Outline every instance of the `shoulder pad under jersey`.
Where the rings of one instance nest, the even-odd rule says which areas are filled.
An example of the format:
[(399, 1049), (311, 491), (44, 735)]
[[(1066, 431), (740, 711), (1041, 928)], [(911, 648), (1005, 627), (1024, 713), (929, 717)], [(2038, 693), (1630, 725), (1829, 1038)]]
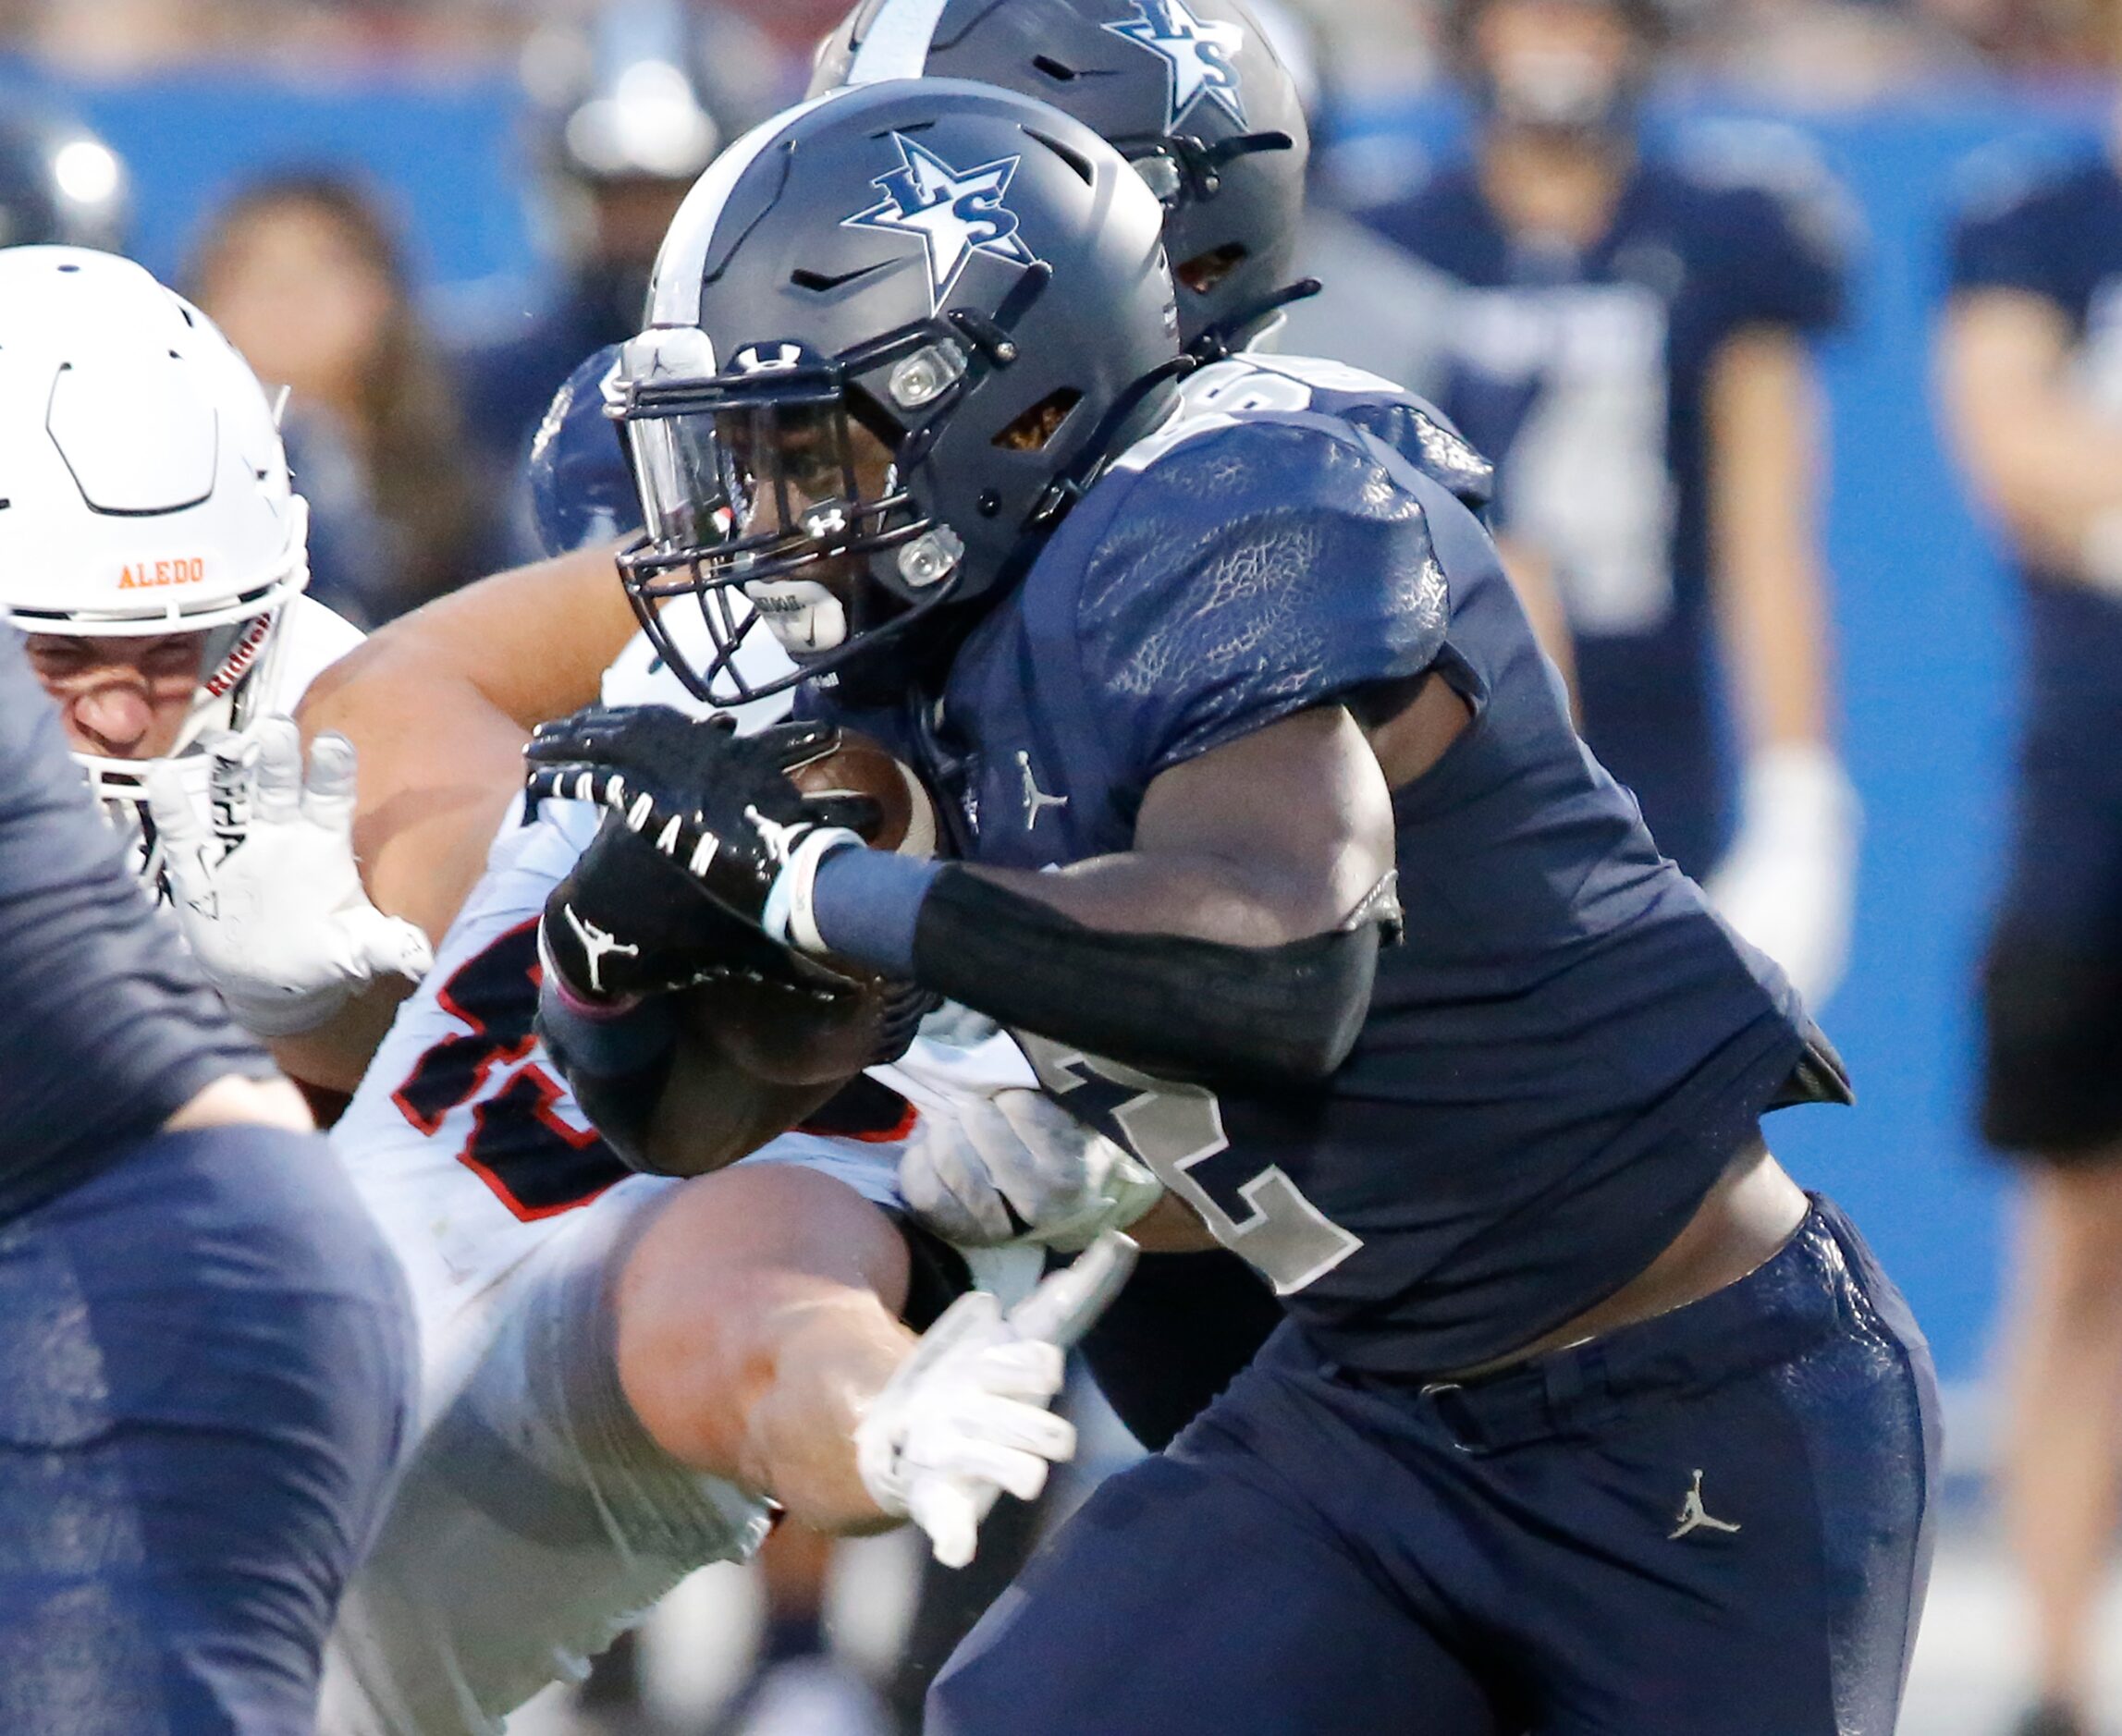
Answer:
[[(1493, 495), (1494, 466), (1462, 437), (1448, 417), (1428, 402), (1381, 376), (1328, 359), (1249, 351), (1198, 371), (1183, 384), (1174, 418), (1142, 445), (1165, 449), (1186, 431), (1247, 413), (1308, 412), (1342, 420), (1385, 444), (1422, 474), (1437, 482), (1475, 512), (1484, 510)], [(1137, 454), (1131, 452), (1121, 462), (1134, 463)]]
[[(1245, 403), (1235, 375), (1225, 396), (1130, 449), (1064, 524), (1025, 581), (1024, 607), (1076, 670), (1071, 703), (1098, 716), (1137, 789), (1171, 765), (1309, 706), (1415, 676), (1433, 663), (1450, 624), (1451, 589), (1432, 544), (1422, 490), (1451, 512), (1437, 484), (1411, 477), (1396, 456), (1347, 422), (1308, 411), (1276, 413)], [(1255, 385), (1289, 376), (1240, 366)]]
[(1861, 221), (1855, 204), (1814, 142), (1799, 130), (1781, 122), (1748, 117), (1719, 117), (1693, 120), (1675, 133), (1671, 160), (1680, 172), (1702, 190), (1765, 203), (1796, 241), (1831, 268), (1840, 272), (1861, 238)]

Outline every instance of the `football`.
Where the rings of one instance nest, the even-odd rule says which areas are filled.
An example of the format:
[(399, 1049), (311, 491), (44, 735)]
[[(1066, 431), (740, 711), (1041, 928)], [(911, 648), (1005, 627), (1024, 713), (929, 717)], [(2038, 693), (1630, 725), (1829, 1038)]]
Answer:
[[(874, 1051), (884, 1006), (874, 979), (850, 979), (843, 989), (826, 999), (773, 983), (727, 983), (695, 996), (693, 1015), (696, 1025), (742, 1074), (780, 1087), (843, 1080), (857, 1072)], [(871, 736), (842, 728), (827, 750), (789, 772), (792, 781), (809, 796), (852, 795), (868, 799), (878, 810), (878, 819), (863, 832), (873, 847), (925, 857), (936, 854), (939, 828), (935, 802), (914, 771)]]
[(915, 774), (875, 739), (856, 731), (841, 729), (833, 747), (791, 772), (791, 780), (809, 796), (858, 795), (876, 802), (881, 816), (877, 824), (864, 832), (872, 846), (926, 858), (936, 854), (938, 834), (935, 802)]

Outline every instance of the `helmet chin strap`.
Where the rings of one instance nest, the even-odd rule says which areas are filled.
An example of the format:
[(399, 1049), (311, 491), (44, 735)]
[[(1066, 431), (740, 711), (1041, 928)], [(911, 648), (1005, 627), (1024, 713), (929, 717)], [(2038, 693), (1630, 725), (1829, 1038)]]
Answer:
[(794, 579), (749, 582), (743, 587), (746, 600), (786, 651), (798, 659), (838, 650), (847, 641), (847, 608), (828, 586), (816, 580)]
[(1261, 337), (1273, 325), (1280, 325), (1282, 311), (1291, 304), (1318, 295), (1323, 287), (1319, 279), (1306, 277), (1283, 286), (1204, 328), (1188, 351), (1203, 365), (1227, 360)]

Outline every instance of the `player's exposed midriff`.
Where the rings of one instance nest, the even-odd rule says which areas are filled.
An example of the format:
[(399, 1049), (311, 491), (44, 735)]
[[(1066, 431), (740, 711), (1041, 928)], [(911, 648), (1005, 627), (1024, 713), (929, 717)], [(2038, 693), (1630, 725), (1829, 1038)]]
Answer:
[(1688, 1305), (1742, 1279), (1775, 1255), (1797, 1231), (1808, 1210), (1807, 1197), (1773, 1157), (1757, 1131), (1735, 1155), (1684, 1229), (1649, 1265), (1602, 1301), (1519, 1349), (1452, 1375), (1460, 1380), (1491, 1374), (1547, 1352), (1607, 1334)]

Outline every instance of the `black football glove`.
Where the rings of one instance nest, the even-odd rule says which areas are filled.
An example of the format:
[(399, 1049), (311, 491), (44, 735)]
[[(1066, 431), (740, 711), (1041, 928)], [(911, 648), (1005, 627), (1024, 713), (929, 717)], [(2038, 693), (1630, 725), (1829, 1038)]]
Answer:
[(732, 978), (773, 984), (825, 1002), (852, 990), (850, 981), (778, 944), (709, 899), (699, 884), (628, 827), (622, 815), (607, 814), (589, 847), (546, 899), (541, 928), (541, 955), (578, 999), (621, 1002)]
[(787, 723), (744, 737), (726, 715), (696, 720), (668, 707), (595, 707), (538, 727), (527, 747), (526, 801), (558, 797), (599, 802), (692, 880), (713, 902), (754, 929), (764, 929), (767, 899), (791, 851), (805, 836), (826, 829), (875, 827), (877, 804), (860, 796), (807, 797), (791, 782), (788, 773), (834, 752), (840, 733), (828, 724)]

